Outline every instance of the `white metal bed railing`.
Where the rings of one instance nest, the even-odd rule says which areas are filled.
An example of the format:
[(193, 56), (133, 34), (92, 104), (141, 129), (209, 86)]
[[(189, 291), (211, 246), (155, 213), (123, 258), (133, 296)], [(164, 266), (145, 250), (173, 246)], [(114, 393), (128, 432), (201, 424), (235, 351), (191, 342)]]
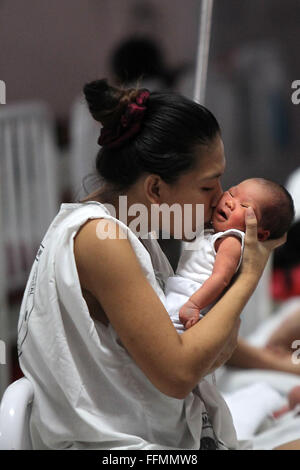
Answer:
[[(0, 194), (1, 225), (0, 256), (5, 262), (1, 263), (3, 272), (0, 279), (0, 295), (4, 303), (9, 293), (20, 291), (25, 287), (26, 281), (39, 244), (49, 224), (58, 210), (59, 199), (56, 168), (58, 156), (58, 152), (55, 141), (54, 122), (52, 114), (44, 103), (36, 102), (3, 106), (0, 110)], [(12, 310), (7, 301), (5, 307), (1, 305), (1, 336), (6, 337), (7, 347), (7, 372), (10, 367), (10, 341), (16, 338), (17, 326), (18, 305)], [(8, 374), (2, 371), (0, 387), (0, 391), (7, 387)]]

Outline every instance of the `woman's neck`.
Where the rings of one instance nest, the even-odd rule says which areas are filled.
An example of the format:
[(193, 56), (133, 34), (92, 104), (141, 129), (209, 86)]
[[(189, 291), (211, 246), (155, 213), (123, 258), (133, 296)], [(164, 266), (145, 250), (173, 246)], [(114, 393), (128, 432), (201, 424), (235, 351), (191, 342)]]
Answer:
[[(139, 216), (139, 211), (134, 211), (136, 215), (129, 215), (129, 209), (134, 205), (141, 204), (145, 210), (146, 216), (143, 227), (139, 229), (148, 234), (148, 228), (150, 225), (150, 218), (149, 214), (150, 208), (142, 202), (137, 190), (133, 188), (126, 192), (120, 193), (105, 186), (91, 193), (85, 198), (80, 201), (81, 202), (96, 201), (107, 206), (107, 208), (115, 218), (121, 221), (128, 226)], [(140, 232), (137, 236), (141, 236), (144, 235)]]

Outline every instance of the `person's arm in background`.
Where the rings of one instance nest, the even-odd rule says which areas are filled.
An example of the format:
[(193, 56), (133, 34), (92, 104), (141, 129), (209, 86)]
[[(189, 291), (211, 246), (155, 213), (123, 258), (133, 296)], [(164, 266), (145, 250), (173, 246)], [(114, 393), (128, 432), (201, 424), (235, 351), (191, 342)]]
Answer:
[(300, 340), (300, 300), (299, 302), (299, 306), (286, 318), (282, 321), (278, 327), (274, 330), (272, 334), (269, 338), (267, 342), (266, 347), (279, 352), (286, 351), (290, 351), (292, 343), (296, 340)]
[(275, 351), (267, 347), (256, 347), (247, 343), (247, 341), (239, 337), (237, 346), (231, 357), (227, 362), (226, 365), (232, 367), (248, 369), (256, 369), (273, 370), (300, 375), (300, 365), (292, 363), (292, 355), (294, 350), (283, 349)]

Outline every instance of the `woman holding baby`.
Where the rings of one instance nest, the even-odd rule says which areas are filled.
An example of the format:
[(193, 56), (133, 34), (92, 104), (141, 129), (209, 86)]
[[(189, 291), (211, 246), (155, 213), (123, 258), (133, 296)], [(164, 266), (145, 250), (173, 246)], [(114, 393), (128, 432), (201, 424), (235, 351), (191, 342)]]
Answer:
[[(217, 390), (205, 380), (206, 376), (231, 358), (237, 346), (241, 312), (256, 287), (272, 250), (284, 242), (284, 238), (258, 242), (257, 227), (260, 223), (250, 206), (244, 210), (246, 229), (244, 254), (240, 272), (232, 285), (203, 319), (180, 335), (176, 331), (165, 308), (164, 283), (173, 271), (156, 241), (140, 238), (119, 219), (118, 196), (126, 195), (128, 208), (138, 203), (144, 205), (151, 215), (151, 205), (191, 204), (193, 209), (191, 216), (192, 228), (196, 230), (196, 204), (204, 204), (204, 222), (208, 223), (222, 194), (220, 179), (225, 169), (224, 149), (219, 126), (215, 118), (207, 109), (179, 95), (167, 93), (150, 93), (146, 90), (116, 88), (101, 80), (85, 85), (84, 92), (92, 116), (103, 125), (99, 139), (101, 148), (96, 161), (97, 170), (104, 183), (99, 190), (78, 204), (64, 204), (48, 230), (42, 243), (42, 251), (31, 272), (20, 315), (19, 332), (20, 364), (24, 373), (33, 384), (35, 397), (31, 425), (33, 448), (112, 449), (228, 449), (249, 448), (251, 443), (238, 443), (229, 410)], [(105, 219), (106, 230), (116, 233), (116, 237), (99, 238), (98, 223)], [(241, 362), (250, 362), (253, 351), (241, 343)], [(170, 235), (174, 235), (175, 227), (170, 223)], [(300, 442), (293, 442), (293, 446), (300, 449)], [(134, 217), (128, 213), (129, 224)], [(260, 361), (268, 363), (267, 355)], [(114, 207), (114, 215), (107, 208)]]

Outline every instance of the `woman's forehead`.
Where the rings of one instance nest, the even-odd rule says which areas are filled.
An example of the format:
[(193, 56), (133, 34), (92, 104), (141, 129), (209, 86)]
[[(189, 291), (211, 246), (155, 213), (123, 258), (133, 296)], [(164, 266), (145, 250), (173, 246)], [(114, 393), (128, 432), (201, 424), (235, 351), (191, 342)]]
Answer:
[(198, 155), (196, 168), (194, 170), (195, 174), (199, 180), (212, 180), (221, 176), (222, 176), (225, 170), (226, 163), (224, 151), (224, 147), (223, 142), (221, 138), (214, 139), (216, 140), (204, 149), (203, 146), (199, 149), (199, 155)]
[(195, 169), (195, 174), (197, 178), (199, 181), (208, 180), (213, 180), (222, 176), (225, 170), (225, 156), (222, 160), (222, 158), (217, 161), (216, 160), (212, 160), (208, 163), (209, 162), (202, 163), (199, 168)]

